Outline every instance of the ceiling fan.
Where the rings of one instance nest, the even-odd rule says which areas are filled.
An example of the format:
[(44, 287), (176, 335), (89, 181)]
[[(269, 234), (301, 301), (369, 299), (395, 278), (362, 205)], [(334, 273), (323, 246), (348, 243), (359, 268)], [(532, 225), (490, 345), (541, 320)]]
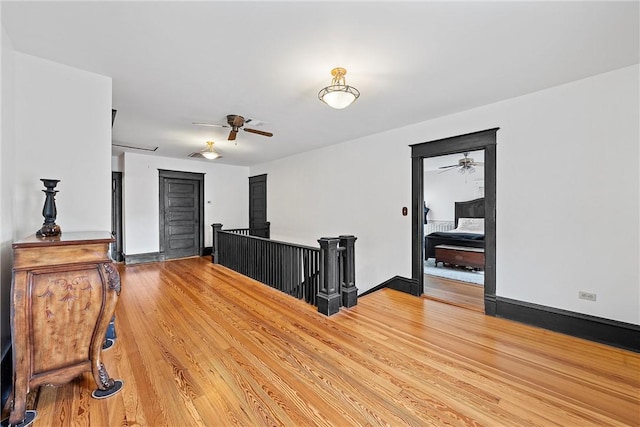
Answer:
[(236, 115), (227, 115), (227, 125), (194, 122), (191, 124), (202, 126), (218, 127), (227, 128), (231, 128), (228, 138), (229, 141), (234, 141), (239, 130), (241, 129), (247, 132), (258, 134), (263, 136), (272, 137), (273, 133), (245, 127), (244, 126), (249, 123), (253, 122), (256, 124), (260, 124), (261, 122), (250, 118), (245, 120), (244, 116)]
[(470, 174), (475, 173), (475, 168), (476, 166), (480, 167), (484, 166), (484, 162), (475, 162), (473, 158), (469, 157), (469, 152), (463, 152), (463, 158), (459, 160), (457, 164), (439, 167), (439, 169), (443, 169), (438, 173), (441, 173), (458, 168), (458, 172), (462, 174), (468, 173)]

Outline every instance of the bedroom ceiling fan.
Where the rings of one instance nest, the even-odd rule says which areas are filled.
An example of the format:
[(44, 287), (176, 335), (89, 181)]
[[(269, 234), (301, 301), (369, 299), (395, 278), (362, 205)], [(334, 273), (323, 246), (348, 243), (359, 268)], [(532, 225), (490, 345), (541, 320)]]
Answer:
[(469, 152), (464, 152), (463, 155), (464, 157), (458, 161), (458, 164), (451, 165), (439, 167), (442, 170), (438, 173), (441, 173), (458, 168), (458, 172), (462, 174), (468, 173), (469, 174), (475, 173), (475, 167), (480, 167), (484, 166), (484, 162), (475, 162), (473, 158), (469, 157)]
[(237, 133), (241, 129), (247, 132), (269, 137), (273, 137), (273, 133), (245, 127), (244, 128), (245, 124), (253, 123), (257, 125), (261, 124), (262, 122), (250, 118), (245, 120), (244, 116), (236, 115), (227, 115), (227, 124), (218, 124), (194, 122), (192, 124), (200, 126), (218, 127), (225, 128), (231, 128), (228, 138), (229, 141), (235, 141)]

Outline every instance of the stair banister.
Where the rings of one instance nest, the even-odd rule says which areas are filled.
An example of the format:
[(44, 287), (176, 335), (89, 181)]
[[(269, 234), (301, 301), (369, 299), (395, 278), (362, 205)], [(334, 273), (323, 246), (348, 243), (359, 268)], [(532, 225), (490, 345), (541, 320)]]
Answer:
[(338, 312), (340, 308), (341, 302), (339, 291), (339, 278), (340, 274), (338, 266), (338, 245), (341, 239), (333, 237), (324, 237), (318, 240), (321, 252), (320, 257), (320, 286), (317, 299), (318, 312), (329, 316)]
[(342, 254), (343, 260), (342, 264), (343, 270), (343, 281), (341, 285), (342, 306), (348, 308), (357, 305), (357, 289), (355, 283), (355, 255), (354, 246), (357, 238), (352, 235), (341, 235), (339, 238), (341, 248), (345, 248)]

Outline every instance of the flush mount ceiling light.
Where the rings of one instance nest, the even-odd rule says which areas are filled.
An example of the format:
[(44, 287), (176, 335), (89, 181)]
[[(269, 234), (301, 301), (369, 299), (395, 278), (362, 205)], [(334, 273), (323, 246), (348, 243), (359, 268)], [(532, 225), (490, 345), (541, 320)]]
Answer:
[(215, 151), (213, 146), (215, 142), (211, 141), (207, 141), (207, 146), (209, 147), (200, 153), (207, 159), (212, 160), (220, 157), (220, 154)]
[(334, 109), (342, 109), (347, 107), (353, 103), (360, 96), (360, 92), (356, 88), (346, 85), (344, 76), (346, 75), (347, 70), (339, 67), (334, 69), (330, 72), (333, 77), (331, 84), (321, 90), (318, 94), (319, 99)]
[(213, 147), (214, 143), (213, 141), (207, 141), (207, 148), (199, 152), (195, 152), (190, 154), (189, 157), (198, 158), (205, 158), (209, 160), (213, 160), (222, 157), (220, 153), (216, 152)]

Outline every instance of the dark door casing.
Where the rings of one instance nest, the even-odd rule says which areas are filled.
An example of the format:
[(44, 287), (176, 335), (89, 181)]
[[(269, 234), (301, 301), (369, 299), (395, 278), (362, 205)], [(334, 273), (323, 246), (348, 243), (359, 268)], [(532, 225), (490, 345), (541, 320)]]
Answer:
[(123, 251), (123, 244), (122, 209), (122, 172), (112, 172), (112, 233), (116, 239), (115, 243), (111, 244), (111, 256), (114, 261), (121, 262), (124, 260)]
[(484, 150), (485, 176), (485, 270), (484, 294), (485, 314), (496, 316), (496, 165), (496, 134), (499, 128), (493, 128), (482, 131), (411, 145), (412, 171), (412, 278), (413, 285), (412, 294), (421, 295), (423, 290), (424, 269), (423, 265), (424, 253), (424, 179), (423, 158), (479, 150)]
[(269, 228), (267, 224), (267, 174), (249, 177), (249, 222), (250, 234), (259, 237), (269, 238)]
[(160, 171), (160, 251), (164, 259), (170, 259), (202, 255), (203, 251), (203, 174), (167, 171)]

